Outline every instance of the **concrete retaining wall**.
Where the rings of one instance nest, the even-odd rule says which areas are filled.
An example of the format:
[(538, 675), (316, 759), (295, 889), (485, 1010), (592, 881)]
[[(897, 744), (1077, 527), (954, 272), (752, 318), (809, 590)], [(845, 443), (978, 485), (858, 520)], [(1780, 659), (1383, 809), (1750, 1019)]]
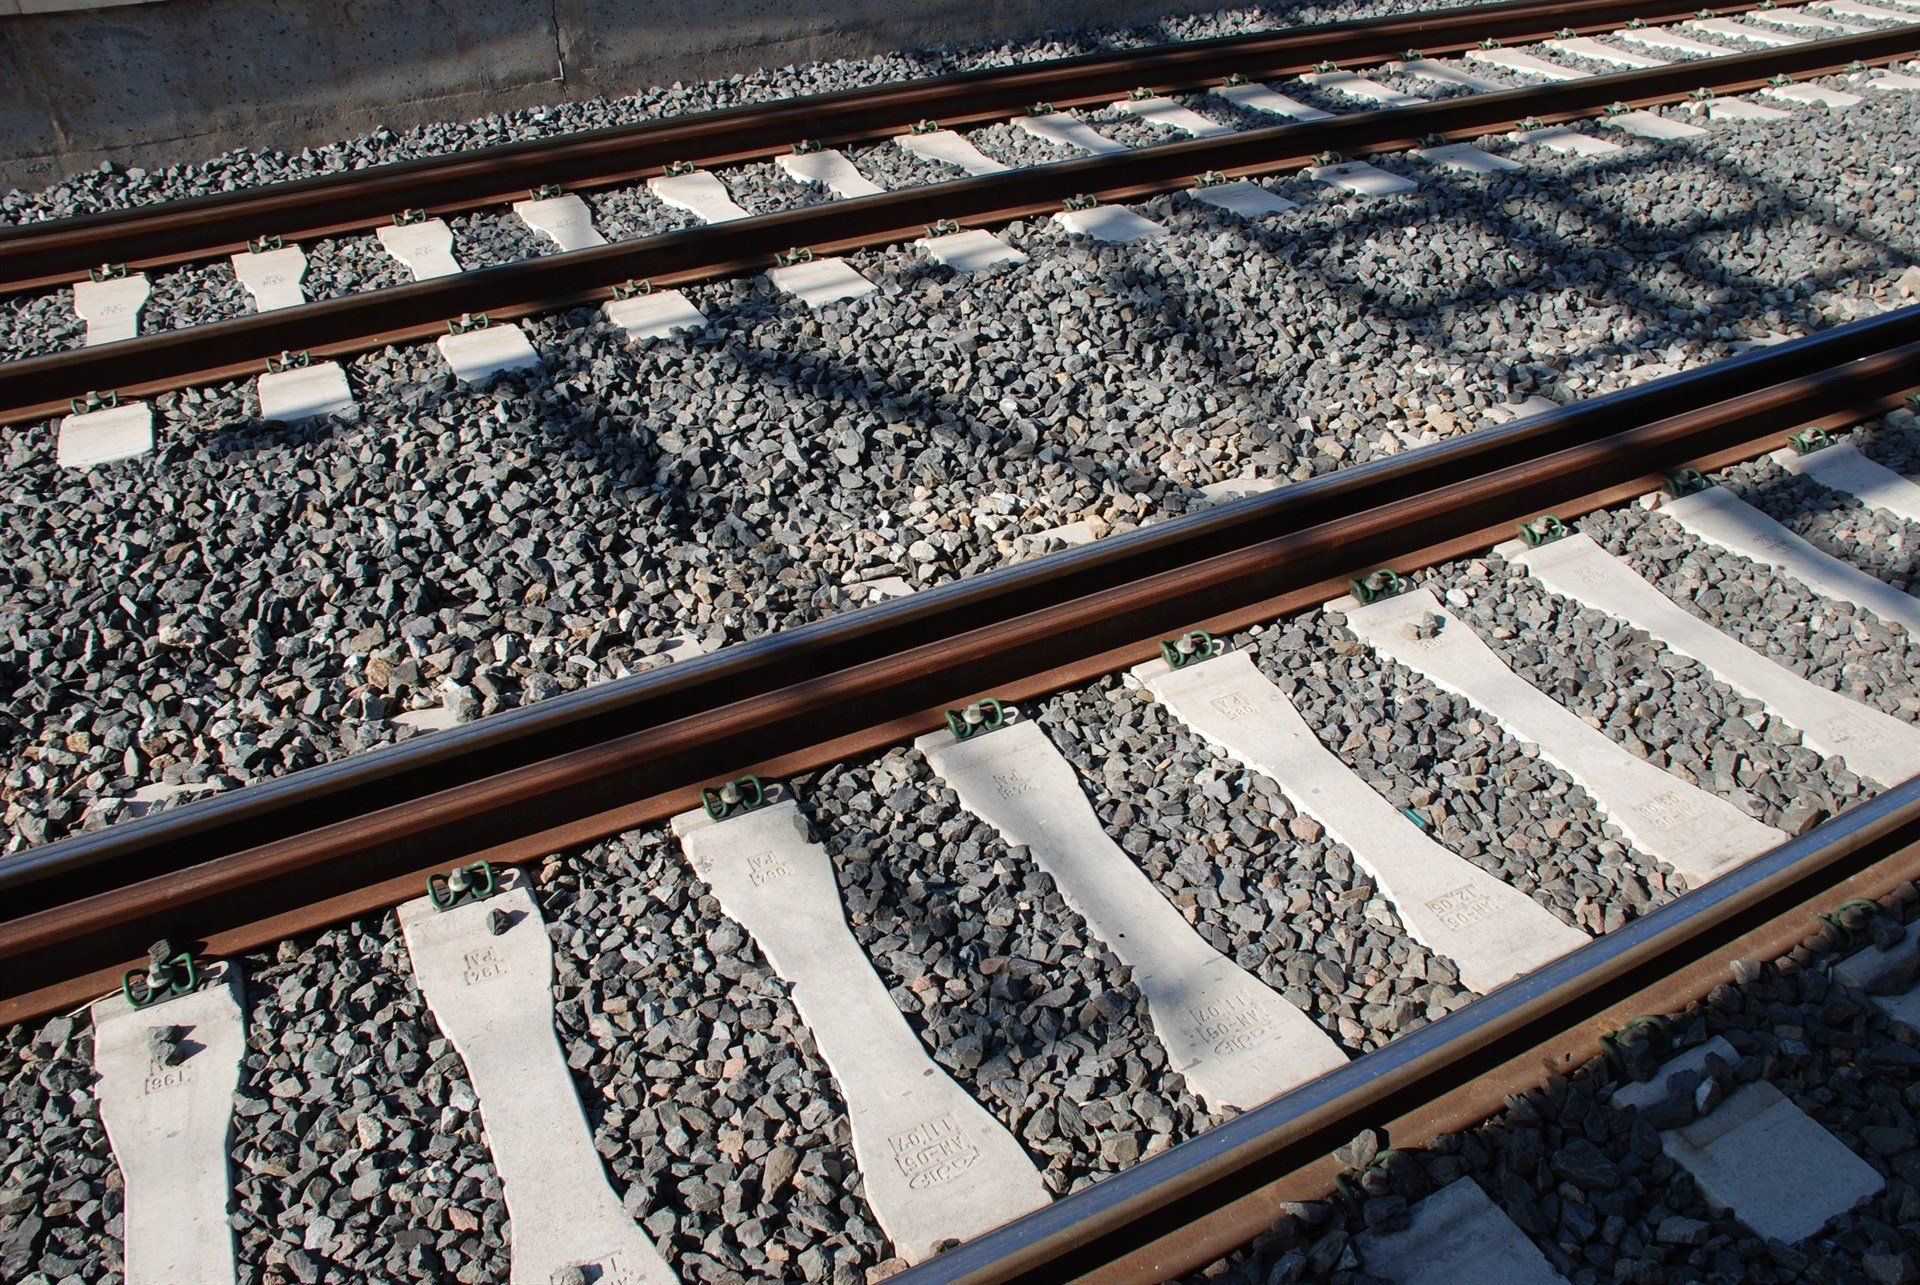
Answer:
[(645, 85), (708, 79), (768, 66), (1026, 34), (1085, 23), (1123, 23), (1219, 7), (1219, 0), (835, 0), (824, 10), (770, 0), (148, 0), (0, 0), (0, 185), (39, 187), (105, 160), (148, 167), (201, 158), (238, 145), (292, 150), (389, 125), (397, 127), (573, 99), (623, 95)]

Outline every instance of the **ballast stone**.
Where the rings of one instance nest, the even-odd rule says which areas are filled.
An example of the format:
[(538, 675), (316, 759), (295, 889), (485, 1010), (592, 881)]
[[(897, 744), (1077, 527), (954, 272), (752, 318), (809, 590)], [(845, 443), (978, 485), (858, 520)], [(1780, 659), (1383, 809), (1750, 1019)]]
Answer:
[(1554, 1272), (1542, 1252), (1472, 1178), (1463, 1176), (1413, 1205), (1407, 1226), (1390, 1232), (1368, 1231), (1355, 1238), (1354, 1247), (1366, 1274), (1400, 1285), (1424, 1285), (1428, 1282), (1473, 1282), (1488, 1285), (1565, 1285), (1565, 1278)]
[[(1710, 1207), (1729, 1211), (1757, 1235), (1793, 1244), (1809, 1238), (1827, 1224), (1885, 1188), (1880, 1175), (1772, 1084), (1760, 1079), (1737, 1088), (1707, 1114), (1689, 1124), (1660, 1131), (1663, 1151), (1692, 1175)], [(1704, 1072), (1710, 1055), (1734, 1066), (1740, 1058), (1724, 1037), (1717, 1036), (1666, 1063), (1648, 1082), (1630, 1084), (1611, 1095), (1615, 1107), (1645, 1109), (1667, 1100), (1667, 1081), (1683, 1072)]]

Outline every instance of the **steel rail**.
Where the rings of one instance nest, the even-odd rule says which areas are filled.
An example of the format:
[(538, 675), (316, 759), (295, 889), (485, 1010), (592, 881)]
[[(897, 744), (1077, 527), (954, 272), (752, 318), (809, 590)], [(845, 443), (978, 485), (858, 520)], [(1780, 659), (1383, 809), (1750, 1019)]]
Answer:
[[(712, 166), (772, 158), (806, 139), (836, 145), (873, 141), (904, 132), (924, 118), (960, 127), (1000, 119), (1042, 98), (1064, 107), (1108, 101), (1141, 86), (1168, 92), (1207, 87), (1229, 76), (1294, 76), (1322, 64), (1371, 65), (1416, 47), (1433, 55), (1471, 48), (1485, 39), (1531, 42), (1568, 29), (1584, 34), (1609, 31), (1636, 20), (1653, 24), (1693, 17), (1697, 4), (1667, 0), (1512, 0), (1508, 3), (1296, 28), (992, 68), (525, 141), (293, 182), (0, 230), (0, 294), (65, 284), (106, 262), (150, 269), (244, 250), (253, 239), (274, 234), (290, 241), (373, 229), (404, 208), (449, 213), (508, 203), (545, 184), (586, 191), (637, 182), (680, 160)], [(1738, 0), (1718, 7), (1728, 13), (1754, 9), (1766, 0)]]
[(1492, 428), (726, 649), (721, 652), (27, 852), (0, 864), (0, 1022), (81, 1001), (159, 936), (204, 940), (215, 953), (235, 953), (413, 896), (420, 873), (477, 857), (523, 863), (696, 806), (698, 786), (751, 769), (776, 778), (899, 742), (939, 722), (942, 710), (984, 693), (1022, 699), (1113, 672), (1157, 652), (1158, 639), (1194, 627), (1233, 630), (1335, 597), (1349, 577), (1389, 563), (1404, 571), (1488, 547), (1519, 521), (1550, 509), (1571, 516), (1642, 493), (1681, 465), (1712, 467), (1761, 453), (1810, 421), (1836, 427), (1896, 405), (1920, 380), (1920, 308), (1905, 309), (1518, 422)]
[(1470, 138), (1533, 118), (1550, 123), (1592, 115), (1617, 102), (1641, 106), (1685, 100), (1697, 91), (1738, 92), (1765, 86), (1777, 77), (1804, 78), (1920, 53), (1920, 25), (1544, 86), (1491, 93), (1179, 142), (819, 205), (668, 233), (0, 365), (0, 424), (41, 420), (93, 392), (139, 396), (259, 373), (281, 352), (306, 352), (316, 359), (351, 356), (380, 346), (439, 336), (453, 317), (483, 313), (497, 322), (602, 301), (621, 283), (636, 278), (671, 286), (767, 268), (791, 246), (832, 253), (909, 240), (944, 218), (977, 228), (1056, 210), (1070, 197), (1088, 193), (1113, 202), (1188, 187), (1198, 174), (1264, 175), (1305, 167), (1326, 151), (1354, 156), (1405, 148), (1431, 137)]
[(1366, 1130), (1378, 1129), (1395, 1150), (1415, 1149), (1487, 1119), (1518, 1094), (1605, 1054), (1602, 1039), (1638, 1016), (1676, 1012), (1731, 978), (1734, 961), (1775, 961), (1823, 928), (1820, 918), (1855, 898), (1879, 898), (1920, 875), (1920, 778), (1847, 810), (1829, 822), (1440, 1019), (1309, 1083), (1083, 1190), (898, 1275), (903, 1285), (986, 1285), (1014, 1281), (1160, 1282), (1193, 1271), (1253, 1239), (1281, 1217), (1284, 1201), (1325, 1198), (1342, 1166), (1329, 1154)]

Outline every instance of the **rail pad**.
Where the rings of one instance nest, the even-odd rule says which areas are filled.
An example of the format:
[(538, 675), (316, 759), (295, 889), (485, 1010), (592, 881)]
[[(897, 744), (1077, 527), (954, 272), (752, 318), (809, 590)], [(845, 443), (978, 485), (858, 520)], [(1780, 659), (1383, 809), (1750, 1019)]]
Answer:
[(245, 252), (232, 255), (231, 262), (237, 278), (253, 298), (256, 311), (261, 313), (306, 303), (303, 285), (309, 259), (299, 246), (286, 246), (281, 248), (259, 252)]
[(1407, 1226), (1388, 1232), (1365, 1231), (1355, 1239), (1355, 1249), (1366, 1274), (1401, 1285), (1420, 1285), (1425, 1282), (1484, 1282), (1488, 1285), (1565, 1285), (1565, 1278), (1554, 1272), (1542, 1252), (1470, 1177), (1463, 1176), (1413, 1205)]
[(442, 219), (435, 218), (412, 224), (384, 226), (376, 230), (377, 238), (388, 253), (408, 269), (416, 281), (426, 280), (459, 274), (462, 269), (453, 253), (453, 238), (450, 226)]
[(1002, 729), (957, 742), (947, 730), (920, 737), (914, 743), (968, 809), (992, 825), (1009, 843), (1029, 847), (1036, 863), (1054, 879), (1065, 902), (1134, 974), (1170, 1063), (1209, 1108), (1246, 1110), (1347, 1062), (1341, 1050), (1307, 1015), (1207, 944), (1103, 829), (1067, 762), (1034, 722), (1017, 721)]
[(937, 261), (964, 273), (981, 271), (1001, 264), (1026, 262), (1029, 257), (986, 230), (974, 229), (938, 236), (922, 238), (914, 243)]
[(71, 414), (62, 418), (57, 431), (56, 464), (66, 468), (88, 468), (150, 453), (154, 447), (153, 412), (150, 403), (128, 402), (104, 409)]
[(923, 159), (955, 166), (971, 176), (981, 176), (1008, 171), (1011, 167), (982, 153), (964, 136), (952, 130), (937, 130), (926, 134), (896, 136), (895, 142), (910, 153)]
[(295, 423), (319, 416), (354, 410), (356, 404), (343, 368), (336, 362), (317, 362), (307, 366), (262, 374), (257, 381), (256, 388), (263, 420)]
[(1582, 532), (1535, 548), (1513, 540), (1494, 551), (1527, 569), (1553, 592), (1578, 601), (1646, 632), (1665, 647), (1696, 660), (1726, 684), (1760, 701), (1769, 711), (1801, 730), (1807, 745), (1825, 755), (1842, 757), (1851, 770), (1889, 786), (1920, 774), (1920, 729), (1813, 683), (1726, 635), (1687, 611)]
[(1802, 455), (1789, 448), (1775, 453), (1771, 458), (1787, 472), (1808, 477), (1822, 487), (1853, 496), (1868, 506), (1884, 510), (1908, 521), (1920, 522), (1920, 485), (1863, 455), (1852, 443), (1843, 442)]
[(425, 897), (402, 904), (397, 912), (413, 968), (430, 1010), (467, 1067), (508, 1211), (512, 1285), (550, 1285), (556, 1273), (568, 1267), (598, 1268), (601, 1279), (668, 1285), (677, 1279), (611, 1190), (554, 1029), (553, 948), (540, 911), (518, 871), (509, 871), (497, 895), (440, 911)]
[(87, 280), (74, 283), (72, 305), (75, 313), (86, 325), (84, 346), (91, 347), (138, 337), (141, 312), (150, 295), (149, 278), (143, 273), (130, 273), (124, 276), (100, 281)]
[(1334, 114), (1298, 101), (1263, 84), (1214, 87), (1211, 93), (1243, 108), (1300, 121), (1329, 120)]
[(243, 978), (238, 966), (230, 961), (214, 965), (204, 988), (139, 1010), (118, 993), (92, 1005), (100, 1113), (125, 1185), (123, 1224), (125, 1276), (128, 1285), (229, 1285), (237, 1279), (234, 1234), (228, 1220), (233, 1183), (230, 1168), (232, 1110), (246, 1044)]
[(791, 179), (804, 184), (825, 186), (843, 200), (881, 194), (885, 189), (862, 175), (850, 159), (836, 149), (824, 149), (808, 153), (784, 155), (776, 159), (779, 166)]
[(1770, 567), (1822, 595), (1853, 604), (1899, 626), (1920, 638), (1920, 600), (1821, 550), (1774, 519), (1720, 487), (1712, 487), (1680, 498), (1667, 500), (1660, 509), (1690, 533), (1708, 543)]
[(792, 1001), (811, 1031), (847, 1105), (866, 1201), (901, 1257), (913, 1263), (932, 1257), (948, 1239), (968, 1239), (1051, 1202), (1036, 1166), (1010, 1132), (930, 1059), (848, 929), (841, 894), (828, 852), (808, 838), (806, 821), (790, 798), (717, 823), (701, 809), (676, 816), (671, 824), (694, 871), (712, 888), (724, 912), (747, 930), (776, 971), (790, 984)]
[[(1664, 1152), (1692, 1175), (1710, 1207), (1728, 1211), (1759, 1236), (1796, 1244), (1885, 1187), (1880, 1175), (1773, 1085), (1760, 1079), (1733, 1090), (1726, 1100), (1692, 1123), (1660, 1131)], [(1717, 1036), (1666, 1063), (1649, 1082), (1630, 1084), (1612, 1094), (1614, 1106), (1646, 1109), (1667, 1098), (1667, 1081), (1682, 1071), (1703, 1071), (1708, 1055), (1717, 1055), (1731, 1066), (1741, 1059), (1724, 1037)]]
[(528, 227), (552, 240), (563, 252), (605, 245), (608, 241), (595, 225), (591, 211), (582, 198), (574, 193), (562, 196), (518, 201), (513, 206), (513, 211)]
[(1319, 741), (1292, 703), (1256, 666), (1244, 650), (1173, 669), (1161, 659), (1134, 668), (1130, 673), (1201, 738), (1275, 781), (1295, 807), (1319, 822), (1377, 880), (1415, 940), (1454, 961), (1465, 984), (1481, 994), (1587, 943), (1589, 935), (1561, 921), (1520, 891), (1431, 840)]
[(1569, 774), (1639, 849), (1677, 869), (1695, 886), (1786, 841), (1786, 835), (1749, 817), (1733, 805), (1638, 758), (1515, 674), (1473, 630), (1449, 612), (1423, 587), (1367, 605), (1343, 597), (1328, 608), (1345, 614), (1349, 629), (1375, 649), (1490, 714), (1520, 740), (1537, 745), (1543, 757)]
[(663, 337), (678, 329), (698, 329), (707, 325), (707, 318), (683, 292), (676, 290), (662, 290), (625, 299), (609, 300), (603, 307), (609, 321), (623, 329), (630, 340)]
[(1240, 181), (1211, 187), (1195, 188), (1191, 194), (1195, 199), (1247, 219), (1259, 218), (1298, 209), (1296, 204), (1250, 181)]

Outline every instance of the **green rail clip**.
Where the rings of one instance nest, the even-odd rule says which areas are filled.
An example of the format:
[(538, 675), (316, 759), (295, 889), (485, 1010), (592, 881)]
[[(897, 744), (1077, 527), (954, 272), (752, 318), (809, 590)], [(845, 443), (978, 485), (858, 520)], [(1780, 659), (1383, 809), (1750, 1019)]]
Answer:
[(1211, 657), (1216, 651), (1216, 641), (1213, 636), (1205, 631), (1195, 630), (1171, 639), (1163, 640), (1160, 645), (1162, 657), (1170, 667), (1177, 670), (1191, 664)]
[(1707, 489), (1709, 484), (1699, 469), (1688, 467), (1663, 478), (1663, 484), (1669, 495), (1678, 498)]
[(168, 941), (162, 940), (150, 948), (148, 967), (128, 970), (122, 977), (122, 992), (131, 1007), (137, 1010), (144, 1009), (169, 999), (188, 994), (198, 989), (204, 980), (204, 969), (191, 950), (175, 950)]
[(956, 740), (967, 740), (974, 736), (999, 729), (1006, 724), (1005, 706), (997, 699), (990, 696), (961, 708), (948, 710), (945, 715), (948, 727)]
[(499, 886), (491, 862), (479, 861), (441, 873), (430, 875), (427, 880), (427, 891), (429, 899), (437, 911), (448, 911), (458, 906), (483, 900), (493, 895)]
[(1825, 430), (1817, 427), (1810, 427), (1790, 436), (1788, 442), (1798, 455), (1806, 455), (1829, 447), (1835, 444), (1833, 437)]
[(758, 776), (746, 774), (716, 788), (704, 787), (701, 792), (703, 806), (709, 817), (716, 821), (755, 810), (766, 802), (766, 792)]
[(1539, 547), (1567, 537), (1571, 532), (1557, 515), (1547, 513), (1527, 522), (1519, 524), (1518, 533), (1523, 542), (1532, 547)]
[(1363, 577), (1348, 580), (1351, 590), (1356, 600), (1363, 605), (1400, 595), (1411, 587), (1411, 583), (1390, 568), (1381, 568)]

